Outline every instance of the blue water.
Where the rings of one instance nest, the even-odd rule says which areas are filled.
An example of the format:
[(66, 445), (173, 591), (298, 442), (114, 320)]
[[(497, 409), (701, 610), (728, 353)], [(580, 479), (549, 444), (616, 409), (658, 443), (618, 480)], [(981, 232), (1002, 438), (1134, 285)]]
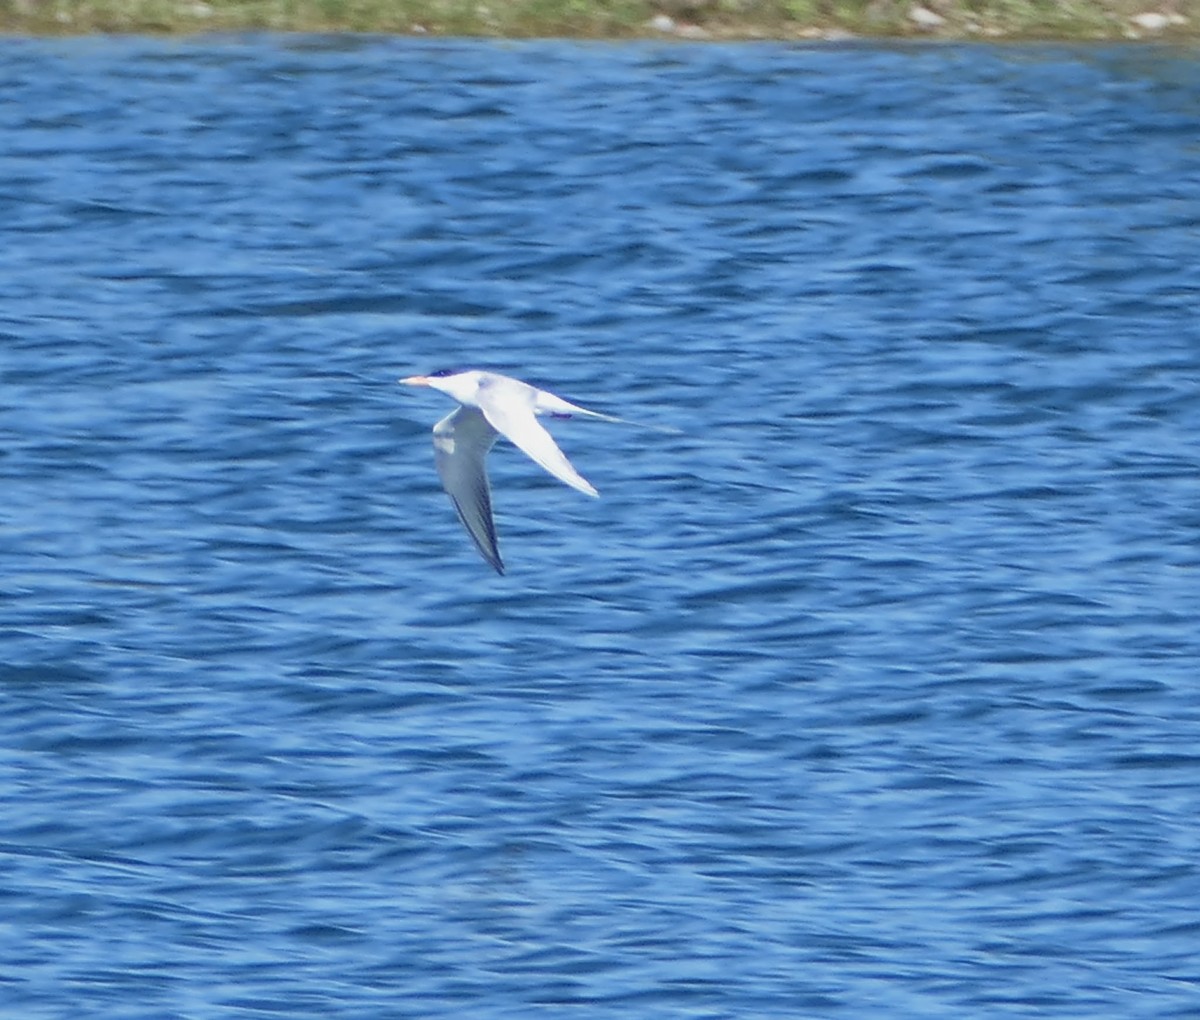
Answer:
[[(1200, 1017), (1200, 88), (1194, 53), (1155, 48), (597, 45), (258, 37), (180, 41), (112, 40), (0, 42), (0, 662), (0, 1013), (6, 1018), (361, 1018)], [(677, 435), (578, 421), (553, 424), (563, 448), (603, 497), (586, 500), (501, 443), (490, 458), (506, 577), (479, 559), (436, 481), (428, 429), (452, 404), (394, 380), (447, 364), (498, 367), (597, 409), (680, 429)]]

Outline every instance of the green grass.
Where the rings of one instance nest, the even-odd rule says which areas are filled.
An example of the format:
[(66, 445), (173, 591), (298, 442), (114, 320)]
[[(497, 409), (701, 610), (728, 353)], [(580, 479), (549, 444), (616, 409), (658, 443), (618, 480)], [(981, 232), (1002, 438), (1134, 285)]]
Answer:
[[(339, 31), (503, 37), (593, 37), (680, 36), (686, 38), (801, 38), (844, 35), (950, 38), (1123, 38), (1133, 36), (1192, 39), (1200, 34), (1200, 0), (711, 0), (438, 0), (0, 0), (0, 32), (27, 34), (142, 33), (185, 33), (252, 30), (335, 32)], [(1157, 31), (1140, 28), (1130, 19), (1139, 14), (1158, 11), (1180, 15), (1184, 20)], [(917, 3), (943, 20), (937, 26), (920, 28), (910, 12)], [(663, 32), (650, 26), (652, 17), (663, 14), (672, 17), (676, 31)]]

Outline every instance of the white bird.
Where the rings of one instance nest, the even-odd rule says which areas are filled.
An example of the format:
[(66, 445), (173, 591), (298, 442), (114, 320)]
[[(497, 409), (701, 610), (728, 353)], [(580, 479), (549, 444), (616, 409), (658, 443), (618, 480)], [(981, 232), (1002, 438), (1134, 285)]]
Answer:
[(554, 477), (587, 495), (597, 497), (598, 491), (578, 473), (536, 417), (548, 415), (559, 418), (578, 416), (624, 424), (635, 424), (578, 406), (517, 379), (491, 372), (478, 370), (440, 370), (431, 374), (407, 377), (398, 381), (406, 385), (431, 387), (449, 395), (462, 405), (432, 428), (436, 467), (461, 521), (484, 559), (501, 575), (505, 569), (499, 553), (485, 462), (486, 456), (500, 434), (504, 436)]

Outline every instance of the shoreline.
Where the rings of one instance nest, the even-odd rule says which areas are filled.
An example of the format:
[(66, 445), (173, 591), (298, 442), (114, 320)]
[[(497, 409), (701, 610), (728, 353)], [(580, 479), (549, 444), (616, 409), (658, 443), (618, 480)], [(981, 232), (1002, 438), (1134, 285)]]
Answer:
[(493, 0), (489, 3), (470, 0), (0, 0), (0, 33), (11, 37), (32, 36), (66, 37), (102, 34), (136, 34), (176, 36), (263, 31), (293, 33), (532, 39), (561, 38), (625, 40), (650, 39), (704, 42), (882, 40), (1057, 42), (1157, 40), (1184, 43), (1200, 41), (1200, 0), (658, 0)]

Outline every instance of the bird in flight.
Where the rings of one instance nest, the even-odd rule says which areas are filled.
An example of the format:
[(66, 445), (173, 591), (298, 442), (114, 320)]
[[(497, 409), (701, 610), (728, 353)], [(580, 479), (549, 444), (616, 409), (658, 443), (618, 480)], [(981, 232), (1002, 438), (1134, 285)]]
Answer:
[(586, 409), (515, 378), (483, 370), (440, 370), (430, 374), (413, 376), (399, 380), (402, 384), (435, 388), (456, 400), (461, 405), (432, 428), (436, 466), (444, 488), (451, 499), (461, 521), (482, 556), (501, 575), (505, 568), (498, 549), (485, 461), (498, 436), (504, 436), (554, 477), (588, 496), (597, 497), (599, 492), (575, 469), (537, 418), (542, 415), (558, 418), (582, 417), (624, 424), (634, 424), (625, 420)]

